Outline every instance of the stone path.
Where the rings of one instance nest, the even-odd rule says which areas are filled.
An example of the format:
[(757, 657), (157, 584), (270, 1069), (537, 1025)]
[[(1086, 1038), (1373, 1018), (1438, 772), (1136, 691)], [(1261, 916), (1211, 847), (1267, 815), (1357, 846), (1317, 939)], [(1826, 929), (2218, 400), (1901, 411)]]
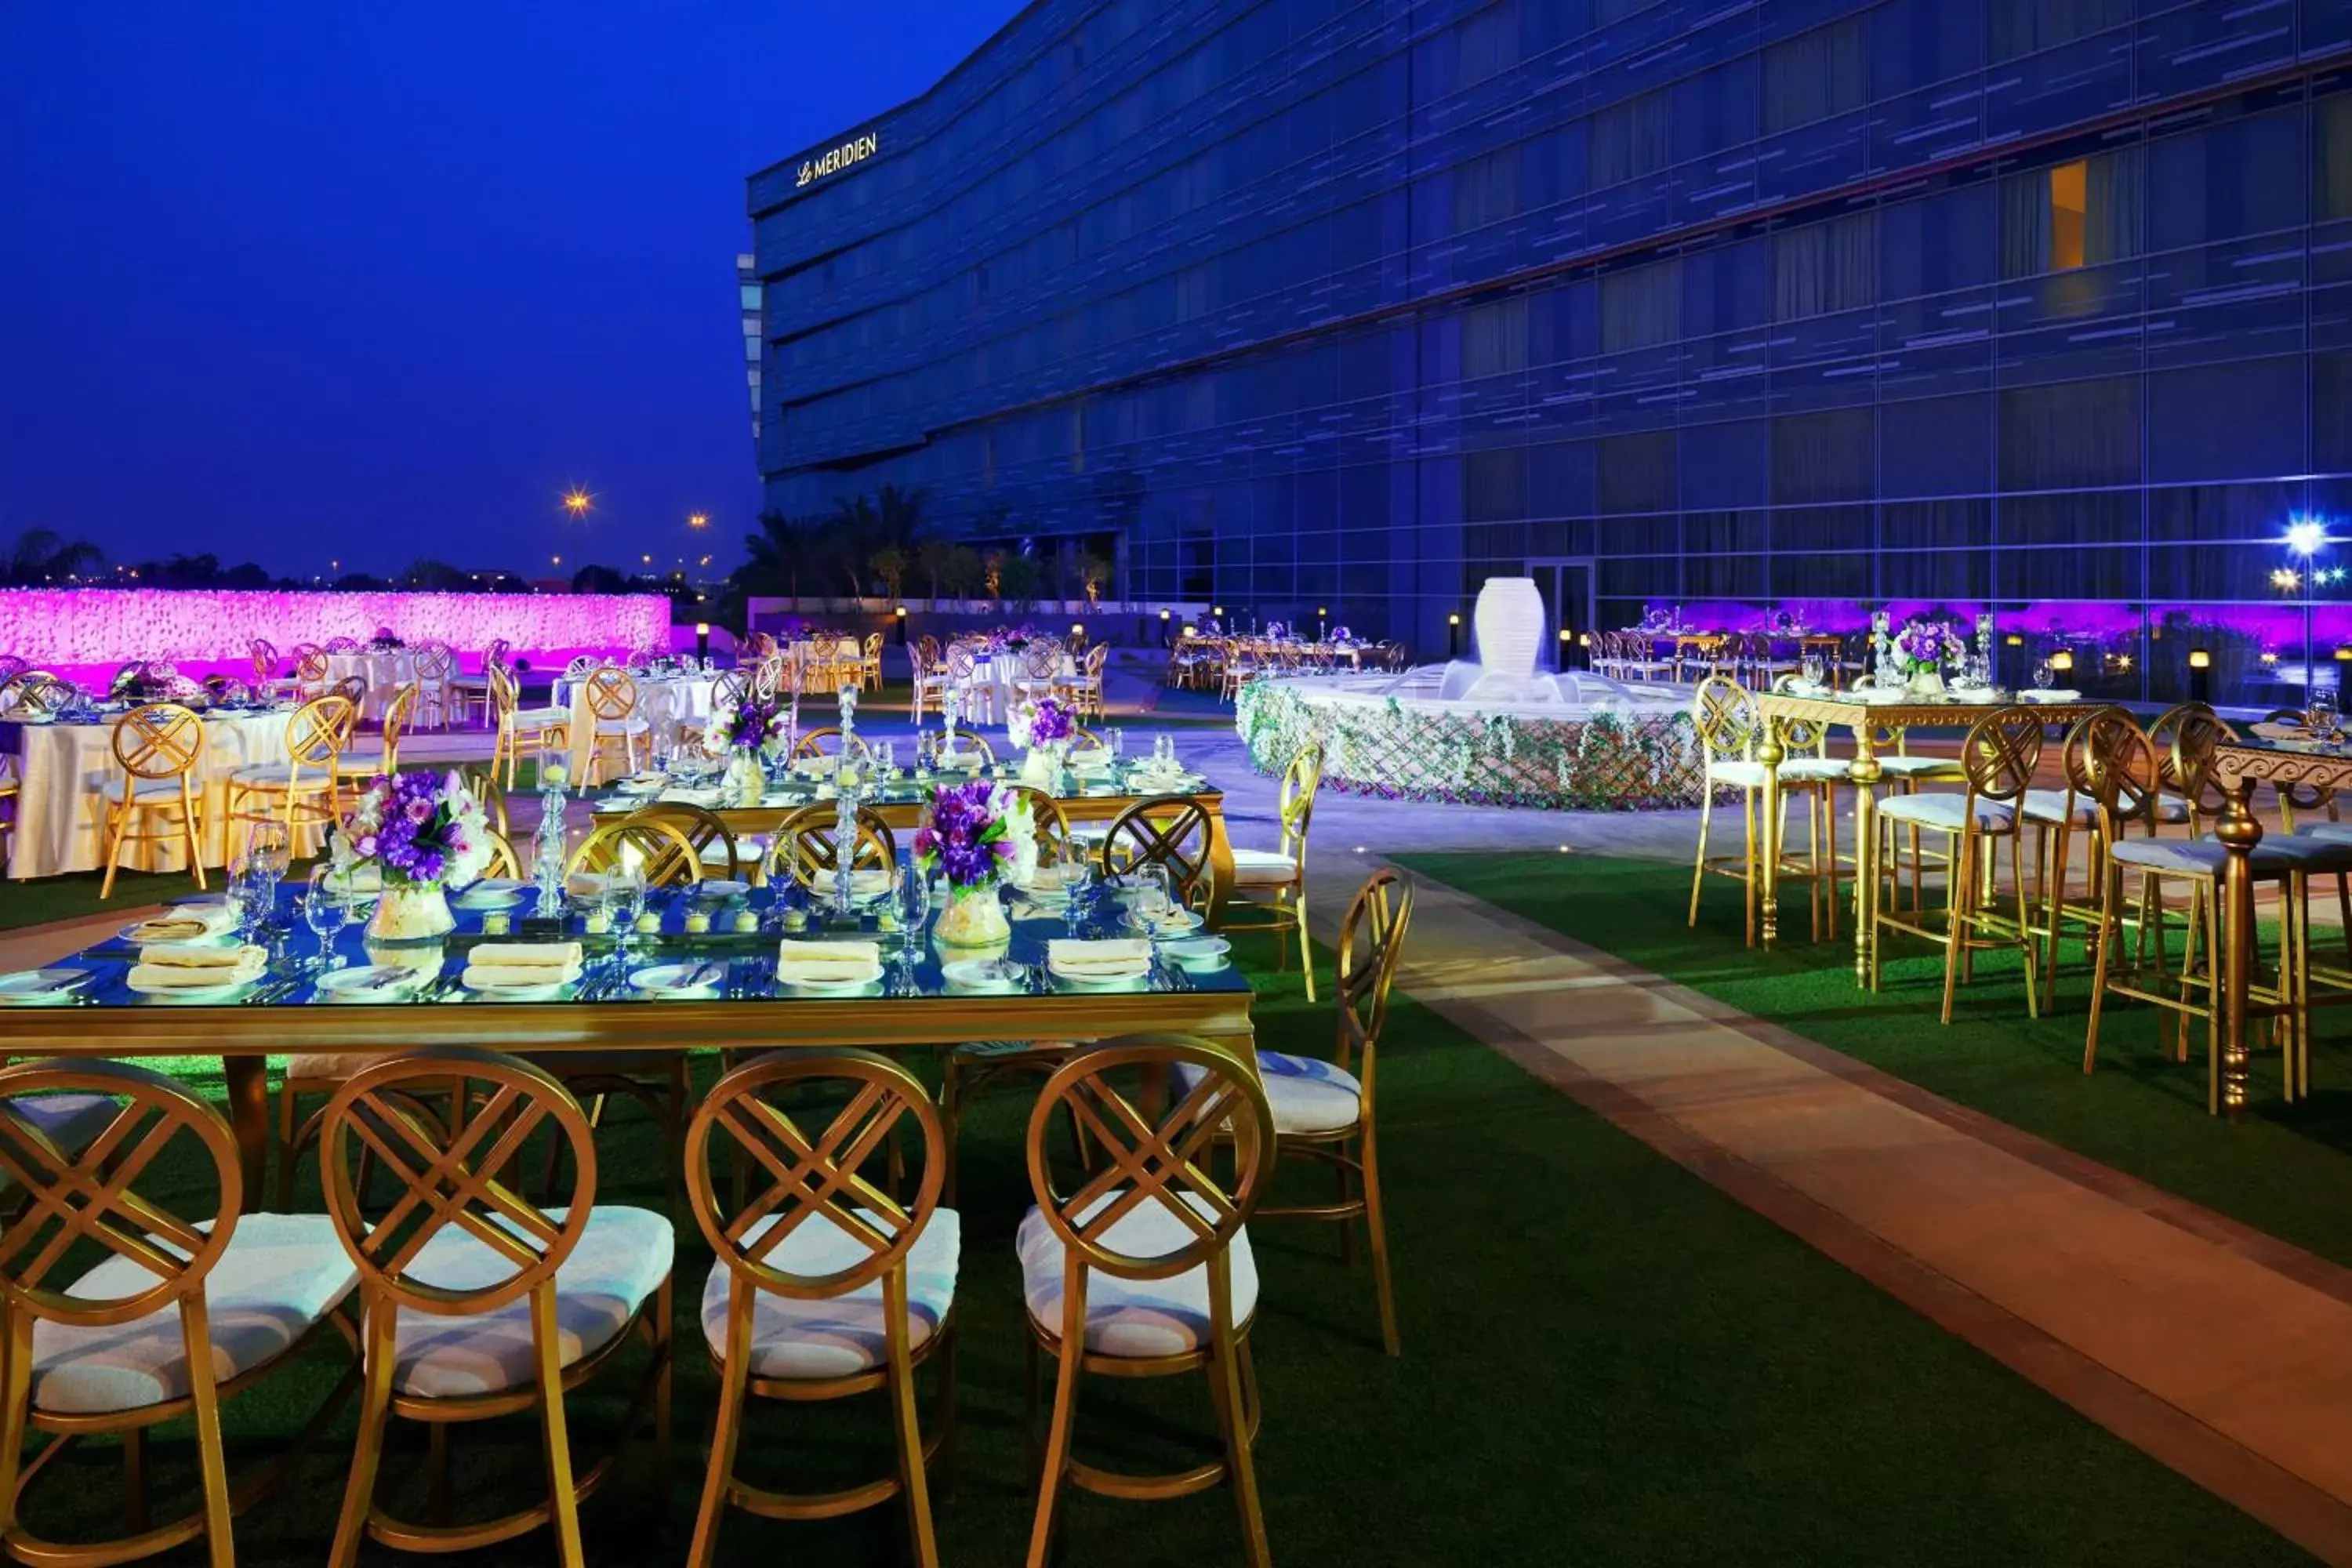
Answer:
[[(2352, 1563), (2352, 1272), (1567, 940), (1445, 886), (1423, 879), (1401, 985), (1420, 1002), (2113, 1431), (2327, 1561)], [(1368, 858), (1325, 850), (1314, 858), (1326, 939)]]

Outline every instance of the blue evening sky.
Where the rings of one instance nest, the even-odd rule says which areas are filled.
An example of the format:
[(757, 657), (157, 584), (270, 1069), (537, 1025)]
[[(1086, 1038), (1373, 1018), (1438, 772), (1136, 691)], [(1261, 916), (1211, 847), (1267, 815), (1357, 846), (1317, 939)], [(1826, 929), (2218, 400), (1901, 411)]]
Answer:
[[(758, 506), (732, 266), (748, 243), (743, 177), (925, 89), (1013, 14), (1017, 0), (872, 0), (845, 6), (789, 0), (8, 0), (0, 5), (0, 541), (36, 525), (97, 541), (116, 559), (202, 550), (290, 574), (397, 569), (420, 555), (528, 571), (689, 551), (686, 515), (707, 510), (716, 565), (731, 564)], [(586, 526), (564, 521), (558, 497), (575, 482), (598, 498)]]

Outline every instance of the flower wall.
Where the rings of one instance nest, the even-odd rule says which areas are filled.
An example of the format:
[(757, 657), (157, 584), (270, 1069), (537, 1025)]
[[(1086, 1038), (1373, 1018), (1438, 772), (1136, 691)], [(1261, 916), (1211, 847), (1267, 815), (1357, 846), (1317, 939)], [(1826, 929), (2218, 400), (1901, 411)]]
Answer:
[(537, 656), (670, 647), (671, 604), (660, 595), (573, 595), (47, 588), (0, 591), (0, 649), (52, 669), (114, 667), (132, 658), (160, 658), (181, 664), (246, 665), (252, 638), (265, 637), (283, 653), (294, 644), (346, 637), (364, 641), (385, 627), (406, 642), (446, 640), (472, 668), (491, 639), (503, 638), (520, 654)]

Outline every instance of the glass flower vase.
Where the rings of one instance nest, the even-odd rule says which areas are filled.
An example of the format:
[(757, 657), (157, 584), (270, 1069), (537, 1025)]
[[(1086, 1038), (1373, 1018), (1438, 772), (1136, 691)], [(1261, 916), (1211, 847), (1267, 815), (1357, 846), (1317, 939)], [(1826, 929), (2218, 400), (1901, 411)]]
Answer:
[(1927, 696), (1940, 695), (1946, 691), (1946, 683), (1941, 670), (1932, 666), (1913, 669), (1908, 676), (1907, 687), (1914, 695)]
[(1012, 931), (994, 884), (974, 889), (955, 890), (936, 919), (933, 936), (943, 946), (970, 949), (995, 946), (1008, 942)]
[(365, 929), (366, 941), (386, 942), (423, 942), (441, 938), (455, 929), (457, 923), (446, 899), (445, 889), (438, 883), (416, 884), (386, 882)]
[(765, 775), (759, 758), (754, 752), (738, 749), (730, 755), (725, 777), (726, 795), (734, 805), (744, 808), (755, 808), (761, 805), (766, 786)]

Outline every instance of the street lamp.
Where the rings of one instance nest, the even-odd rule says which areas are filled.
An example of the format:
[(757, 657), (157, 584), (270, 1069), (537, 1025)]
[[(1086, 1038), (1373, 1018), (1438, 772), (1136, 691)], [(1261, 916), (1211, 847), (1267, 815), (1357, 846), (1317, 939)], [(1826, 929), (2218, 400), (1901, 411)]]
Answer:
[(562, 499), (562, 504), (567, 513), (574, 519), (583, 518), (593, 508), (593, 494), (576, 487), (565, 493)]
[(708, 515), (698, 511), (690, 514), (688, 520), (688, 526), (691, 529), (698, 531), (708, 527)]
[(2301, 592), (2304, 617), (2305, 700), (2309, 700), (2316, 683), (2314, 639), (2314, 591), (2320, 581), (2339, 581), (2343, 574), (2341, 568), (2329, 571), (2313, 566), (2310, 560), (2331, 542), (2324, 521), (2307, 516), (2292, 517), (2282, 541), (2290, 552), (2302, 562), (2301, 569), (2282, 568), (2272, 573), (2272, 585), (2284, 592)]
[(1458, 658), (1460, 650), (1459, 647), (1461, 617), (1458, 613), (1448, 613), (1448, 637), (1449, 658)]

